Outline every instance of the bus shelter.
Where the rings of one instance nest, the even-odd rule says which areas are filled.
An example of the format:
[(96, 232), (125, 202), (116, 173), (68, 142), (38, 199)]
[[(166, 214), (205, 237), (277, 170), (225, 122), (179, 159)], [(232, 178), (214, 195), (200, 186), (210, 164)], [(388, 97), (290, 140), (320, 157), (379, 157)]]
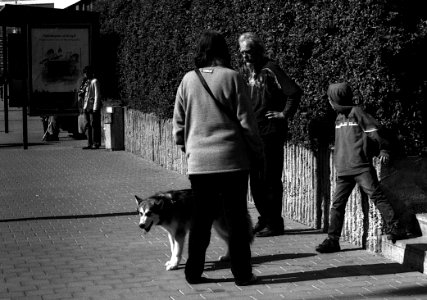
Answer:
[(63, 116), (77, 116), (78, 112), (76, 93), (83, 68), (88, 65), (96, 66), (96, 47), (99, 36), (99, 15), (95, 12), (67, 10), (19, 5), (5, 5), (0, 11), (1, 38), (0, 43), (0, 84), (2, 88), (5, 110), (5, 130), (8, 131), (8, 107), (22, 107), (23, 117), (23, 141), (24, 149), (28, 149), (28, 138), (27, 115), (34, 116), (50, 115)]

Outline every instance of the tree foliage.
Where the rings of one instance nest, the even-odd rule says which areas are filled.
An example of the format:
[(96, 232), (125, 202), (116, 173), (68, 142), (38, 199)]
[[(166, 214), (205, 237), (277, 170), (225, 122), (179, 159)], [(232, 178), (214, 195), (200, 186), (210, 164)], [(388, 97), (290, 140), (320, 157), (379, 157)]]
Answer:
[(398, 136), (407, 154), (418, 154), (426, 144), (427, 112), (426, 97), (427, 81), (427, 13), (422, 7), (423, 0), (412, 0), (410, 5), (401, 0), (190, 0), (96, 0), (95, 9), (101, 14), (101, 31), (106, 48), (113, 47), (115, 55), (110, 55), (104, 63), (114, 67), (108, 76), (116, 77), (108, 80), (111, 93), (115, 93), (131, 107), (166, 118), (171, 118), (176, 89), (183, 75), (194, 67), (193, 58), (194, 49), (201, 32), (206, 29), (216, 29), (226, 36), (233, 59), (233, 65), (237, 70), (242, 64), (238, 54), (237, 39), (242, 32), (253, 31), (262, 36), (270, 57), (281, 65), (284, 69), (304, 90), (304, 95), (296, 116), (291, 122), (290, 137), (294, 142), (312, 145), (324, 141), (329, 142), (333, 133), (331, 126), (334, 118), (325, 95), (328, 84), (339, 81), (347, 81), (352, 85), (356, 102), (379, 120), (393, 135)]

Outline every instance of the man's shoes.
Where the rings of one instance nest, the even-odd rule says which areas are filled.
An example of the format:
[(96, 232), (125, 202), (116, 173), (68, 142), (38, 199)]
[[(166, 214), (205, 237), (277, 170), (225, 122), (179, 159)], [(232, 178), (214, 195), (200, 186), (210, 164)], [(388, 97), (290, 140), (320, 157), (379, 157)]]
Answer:
[(186, 277), (186, 281), (190, 284), (200, 284), (212, 282), (211, 280), (205, 277), (202, 276), (197, 278), (192, 278)]
[(315, 250), (320, 253), (329, 253), (338, 252), (342, 249), (340, 249), (339, 241), (328, 238), (321, 243), (321, 244), (317, 246)]
[(387, 232), (387, 239), (392, 241), (393, 243), (397, 240), (405, 239), (407, 236), (405, 230), (397, 226), (396, 226), (392, 228), (388, 234)]
[(92, 149), (92, 146), (86, 146), (81, 149), (85, 150)]
[(246, 286), (254, 284), (258, 282), (258, 279), (256, 275), (252, 274), (252, 275), (249, 279), (245, 280), (235, 280), (235, 284), (238, 286)]
[(96, 144), (91, 148), (95, 150), (100, 148), (100, 145), (98, 144)]
[(283, 228), (279, 229), (273, 228), (269, 226), (266, 226), (265, 228), (258, 232), (257, 232), (255, 236), (258, 237), (269, 237), (282, 235), (284, 234), (284, 230)]
[(267, 225), (267, 224), (261, 221), (258, 221), (254, 227), (253, 232), (255, 234), (259, 232), (264, 229)]

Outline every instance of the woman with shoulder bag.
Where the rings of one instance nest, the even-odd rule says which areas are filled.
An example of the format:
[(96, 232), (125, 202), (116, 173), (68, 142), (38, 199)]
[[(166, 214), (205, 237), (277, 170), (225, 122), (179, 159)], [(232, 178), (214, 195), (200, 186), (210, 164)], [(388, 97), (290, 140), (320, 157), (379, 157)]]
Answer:
[(256, 153), (258, 158), (263, 158), (262, 145), (245, 82), (238, 73), (230, 68), (230, 57), (225, 39), (222, 35), (214, 31), (207, 31), (201, 36), (195, 59), (196, 70), (188, 72), (182, 80), (176, 95), (173, 119), (173, 132), (176, 143), (186, 154), (188, 165), (188, 172), (194, 197), (191, 217), (188, 252), (188, 258), (185, 268), (185, 276), (188, 283), (193, 284), (205, 282), (206, 278), (202, 277), (204, 266), (206, 250), (210, 242), (210, 233), (213, 221), (217, 214), (223, 214), (228, 226), (229, 236), (229, 252), (232, 272), (237, 285), (248, 285), (256, 282), (256, 276), (252, 274), (250, 243), (252, 236), (252, 229), (248, 219), (247, 202), (248, 175), (251, 162), (251, 153)]

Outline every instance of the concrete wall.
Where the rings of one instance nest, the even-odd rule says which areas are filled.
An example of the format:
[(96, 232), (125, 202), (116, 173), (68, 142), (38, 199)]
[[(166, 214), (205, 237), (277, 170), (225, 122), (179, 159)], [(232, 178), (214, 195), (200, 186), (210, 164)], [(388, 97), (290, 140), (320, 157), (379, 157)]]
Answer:
[[(327, 230), (330, 203), (335, 187), (335, 172), (332, 160), (332, 153), (328, 147), (321, 147), (315, 151), (299, 146), (288, 144), (285, 148), (285, 166), (282, 177), (284, 189), (283, 215), (314, 228)], [(152, 115), (129, 109), (125, 114), (125, 150), (159, 164), (165, 168), (184, 174), (186, 173), (186, 161), (185, 156), (174, 144), (172, 133), (172, 120), (162, 120)], [(377, 169), (387, 194), (392, 200), (394, 205), (402, 214), (405, 222), (412, 222), (413, 212), (427, 211), (427, 160), (422, 158), (407, 158), (397, 161), (388, 167), (378, 165)], [(380, 213), (371, 202), (356, 189), (350, 197), (346, 210), (346, 216), (342, 235), (343, 239), (374, 252), (381, 252), (381, 234), (383, 234), (383, 222)]]

